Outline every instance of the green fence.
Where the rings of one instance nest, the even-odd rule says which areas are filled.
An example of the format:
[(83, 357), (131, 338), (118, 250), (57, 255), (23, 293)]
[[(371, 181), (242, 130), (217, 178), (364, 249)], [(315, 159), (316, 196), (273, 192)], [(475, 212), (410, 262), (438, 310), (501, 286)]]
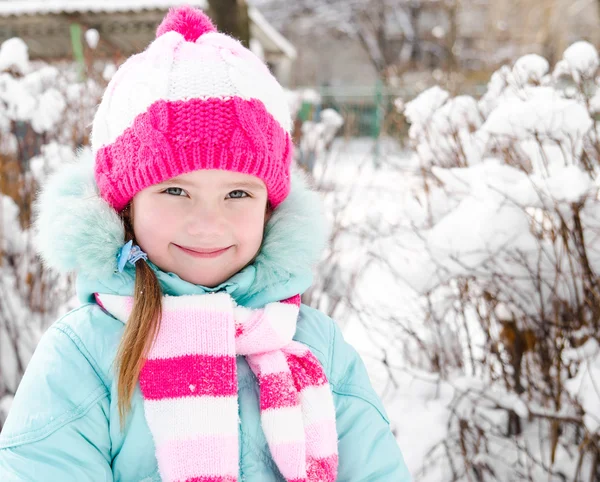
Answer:
[(344, 118), (344, 125), (338, 134), (350, 137), (378, 137), (382, 134), (401, 136), (406, 134), (407, 128), (403, 115), (396, 109), (395, 102), (396, 98), (409, 99), (419, 94), (405, 89), (389, 89), (378, 84), (373, 86), (359, 87), (331, 88), (312, 88), (321, 96), (321, 103), (316, 105), (308, 101), (303, 103), (298, 114), (299, 121), (312, 120), (319, 120), (320, 111), (330, 108), (336, 110)]
[[(340, 87), (330, 87), (310, 88), (321, 96), (321, 103), (317, 105), (308, 102), (304, 102), (298, 114), (298, 120), (302, 122), (306, 120), (319, 120), (319, 114), (323, 109), (331, 108), (340, 113), (344, 120), (344, 124), (338, 135), (344, 135), (348, 137), (371, 137), (376, 138), (383, 134), (403, 139), (407, 135), (409, 127), (403, 114), (396, 109), (395, 101), (400, 98), (405, 104), (416, 97), (424, 89), (412, 88), (390, 88), (379, 83), (370, 86)], [(464, 93), (479, 97), (482, 89), (478, 87)]]

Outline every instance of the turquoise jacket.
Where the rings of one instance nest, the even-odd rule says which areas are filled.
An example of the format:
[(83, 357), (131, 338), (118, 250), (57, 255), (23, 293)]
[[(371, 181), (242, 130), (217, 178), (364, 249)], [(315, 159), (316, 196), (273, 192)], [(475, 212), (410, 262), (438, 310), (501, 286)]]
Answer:
[[(94, 303), (95, 292), (132, 295), (134, 271), (128, 268), (122, 273), (115, 272), (116, 254), (123, 241), (122, 225), (111, 209), (98, 197), (93, 180), (91, 155), (85, 150), (78, 163), (60, 171), (49, 181), (41, 194), (36, 222), (37, 241), (41, 254), (50, 266), (65, 271), (77, 270), (77, 292), (82, 305), (55, 322), (42, 337), (22, 379), (0, 437), (0, 481), (63, 482), (143, 482), (160, 481), (152, 437), (145, 420), (141, 393), (136, 389), (125, 428), (121, 432), (117, 404), (117, 382), (113, 361), (125, 326)], [(339, 457), (338, 481), (409, 481), (410, 477), (390, 427), (384, 407), (372, 388), (365, 368), (357, 352), (345, 341), (336, 323), (320, 312), (302, 304), (294, 339), (307, 345), (322, 363), (332, 388), (336, 408)], [(253, 263), (216, 288), (207, 288), (187, 283), (174, 274), (162, 272), (151, 263), (165, 294), (176, 295), (226, 291), (241, 305), (256, 307), (303, 292), (310, 286), (312, 267), (319, 257), (326, 234), (318, 200), (300, 177), (294, 176), (291, 196), (275, 211), (267, 226), (261, 251)], [(284, 481), (272, 459), (260, 423), (257, 381), (243, 357), (238, 357), (240, 468), (239, 479), (249, 482)]]

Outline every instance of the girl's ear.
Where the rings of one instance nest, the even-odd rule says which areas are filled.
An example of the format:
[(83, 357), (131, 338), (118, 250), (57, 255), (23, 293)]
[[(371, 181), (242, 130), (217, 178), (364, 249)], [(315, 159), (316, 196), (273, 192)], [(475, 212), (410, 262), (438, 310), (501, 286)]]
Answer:
[(270, 202), (268, 200), (266, 205), (265, 220), (265, 225), (267, 224), (271, 217), (273, 213), (273, 209)]
[(125, 231), (127, 240), (134, 239), (133, 224), (133, 201), (131, 201), (119, 214), (123, 221), (125, 227)]
[(121, 213), (123, 217), (124, 218), (128, 220), (132, 225), (133, 223), (133, 201), (132, 199), (123, 210)]

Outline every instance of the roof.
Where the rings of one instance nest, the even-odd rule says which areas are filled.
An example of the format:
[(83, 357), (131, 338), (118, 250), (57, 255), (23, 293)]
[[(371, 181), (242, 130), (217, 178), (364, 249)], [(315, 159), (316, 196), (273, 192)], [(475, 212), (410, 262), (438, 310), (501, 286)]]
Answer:
[[(156, 29), (168, 8), (186, 3), (205, 10), (209, 6), (206, 0), (0, 0), (0, 44), (13, 37), (21, 38), (27, 46), (30, 59), (51, 62), (72, 58), (76, 35), (93, 29), (99, 34), (99, 40), (92, 53), (86, 50), (82, 34), (81, 41), (86, 63), (108, 59), (118, 64), (125, 58), (144, 50), (155, 37)], [(296, 50), (255, 8), (249, 7), (250, 37), (259, 44), (264, 59), (273, 69), (281, 83), (288, 84), (285, 76), (290, 62), (297, 58)]]
[(135, 11), (158, 9), (166, 9), (184, 3), (202, 8), (207, 8), (207, 0), (188, 0), (184, 2), (181, 0), (54, 0), (50, 1), (46, 0), (0, 0), (0, 16), (44, 14), (96, 12), (112, 12)]
[[(167, 9), (184, 3), (204, 9), (208, 7), (208, 0), (50, 0), (0, 0), (0, 18), (7, 18), (13, 16), (25, 20), (34, 16), (74, 14), (85, 15), (82, 20), (90, 22), (91, 16), (102, 15), (106, 16), (115, 13), (129, 13), (133, 14)], [(280, 52), (292, 60), (298, 56), (295, 47), (276, 30), (255, 7), (248, 6), (248, 14), (250, 19), (252, 36), (260, 42), (266, 52)], [(143, 25), (150, 23), (151, 19), (136, 16), (135, 18), (129, 18), (128, 21)], [(134, 51), (144, 48), (148, 39), (140, 39), (140, 42), (129, 46)], [(118, 45), (123, 50), (128, 53), (127, 45)], [(28, 45), (33, 43), (34, 39), (27, 38)], [(17, 24), (13, 24), (12, 30), (18, 29)], [(108, 32), (101, 32), (106, 36)], [(142, 25), (141, 29), (147, 28)]]
[[(292, 59), (297, 58), (297, 52), (294, 46), (271, 25), (257, 8), (249, 6), (248, 10), (248, 14), (251, 22), (258, 27), (259, 31), (253, 33), (266, 48), (266, 50), (272, 50), (274, 47), (280, 50), (287, 56)], [(271, 45), (265, 45), (268, 41)]]

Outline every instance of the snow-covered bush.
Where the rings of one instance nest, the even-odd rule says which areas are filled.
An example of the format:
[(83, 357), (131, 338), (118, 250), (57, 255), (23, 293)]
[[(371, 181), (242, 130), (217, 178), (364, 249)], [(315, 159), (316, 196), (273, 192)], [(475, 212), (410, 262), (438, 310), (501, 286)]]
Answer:
[(323, 155), (330, 145), (338, 131), (344, 122), (342, 116), (336, 111), (332, 109), (325, 109), (320, 112), (319, 121), (304, 121), (301, 127), (302, 136), (297, 150), (298, 164), (310, 173), (313, 173), (314, 166), (318, 157)]
[(34, 251), (30, 232), (32, 203), (40, 183), (59, 164), (72, 159), (76, 148), (88, 142), (87, 134), (94, 110), (100, 98), (103, 80), (79, 81), (77, 68), (70, 64), (59, 67), (42, 63), (35, 64), (29, 61), (26, 46), (22, 40), (15, 38), (5, 41), (0, 48), (0, 428), (10, 406), (10, 402), (32, 353), (42, 333), (72, 295), (70, 279), (57, 276), (44, 270)]
[(293, 91), (287, 91), (288, 104), (293, 118), (295, 119), (294, 140), (297, 145), (295, 152), (296, 161), (299, 166), (312, 175), (317, 158), (323, 157), (329, 149), (334, 138), (344, 123), (344, 119), (336, 110), (329, 108), (321, 109), (322, 99), (318, 93), (310, 88)]
[(444, 480), (600, 480), (600, 197), (599, 58), (594, 46), (581, 41), (568, 48), (552, 72), (544, 58), (532, 54), (519, 59), (512, 67), (504, 66), (491, 77), (486, 94), (479, 100), (466, 96), (453, 97), (436, 86), (406, 105), (405, 114), (411, 124), (410, 139), (422, 173), (422, 183), (404, 214), (410, 228), (401, 235), (404, 255), (394, 269), (421, 295), (422, 318), (415, 323), (403, 322), (405, 336), (412, 339), (405, 347), (405, 356), (411, 366), (435, 374), (455, 393), (448, 407), (447, 436), (432, 449), (419, 475), (428, 480), (428, 473), (444, 474)]

